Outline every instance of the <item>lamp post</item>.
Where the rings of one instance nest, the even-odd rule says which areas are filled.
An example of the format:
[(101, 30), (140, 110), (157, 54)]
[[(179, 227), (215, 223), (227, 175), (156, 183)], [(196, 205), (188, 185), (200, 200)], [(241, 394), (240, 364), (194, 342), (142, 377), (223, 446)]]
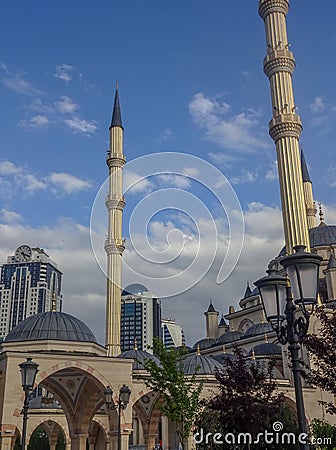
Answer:
[[(301, 370), (299, 355), (300, 347), (303, 338), (307, 333), (309, 325), (310, 316), (317, 301), (319, 268), (322, 257), (304, 251), (305, 246), (300, 245), (294, 247), (295, 253), (283, 258), (280, 262), (286, 271), (284, 275), (274, 270), (267, 270), (268, 275), (256, 281), (255, 284), (259, 290), (266, 316), (277, 335), (279, 342), (283, 345), (289, 344), (289, 349), (291, 357), (299, 432), (308, 436), (307, 422), (305, 417)], [(309, 444), (300, 444), (301, 450), (309, 450)]]
[(113, 410), (117, 410), (118, 416), (118, 433), (117, 450), (121, 450), (121, 410), (126, 409), (130, 399), (131, 391), (129, 387), (124, 384), (119, 391), (118, 401), (115, 403), (113, 399), (113, 392), (109, 385), (107, 386), (104, 392), (106, 407), (107, 405), (107, 409)]
[(23, 409), (22, 408), (23, 418), (22, 437), (21, 442), (21, 446), (22, 450), (25, 450), (26, 442), (26, 435), (28, 415), (29, 401), (29, 396), (33, 389), (35, 383), (36, 373), (37, 375), (39, 365), (31, 360), (33, 359), (29, 357), (23, 362), (19, 364), (21, 375), (22, 387), (25, 395)]

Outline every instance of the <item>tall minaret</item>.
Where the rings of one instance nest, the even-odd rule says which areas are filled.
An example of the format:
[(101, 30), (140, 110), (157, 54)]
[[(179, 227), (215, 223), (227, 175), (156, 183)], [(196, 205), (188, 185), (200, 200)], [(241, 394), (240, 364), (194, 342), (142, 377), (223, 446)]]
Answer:
[(304, 244), (310, 252), (310, 247), (307, 222), (300, 157), (299, 138), (302, 131), (302, 124), (299, 116), (295, 114), (296, 108), (293, 95), (292, 76), (295, 66), (295, 61), (293, 53), (289, 51), (286, 26), (286, 16), (289, 6), (289, 0), (259, 0), (259, 14), (265, 22), (267, 54), (264, 60), (264, 71), (270, 82), (273, 116), (269, 124), (269, 132), (275, 142), (277, 154), (281, 199), (286, 248), (287, 253), (291, 254), (295, 245)]
[(316, 214), (317, 210), (313, 198), (313, 191), (312, 184), (309, 173), (304, 154), (303, 149), (301, 149), (301, 162), (302, 174), (304, 194), (305, 203), (306, 207), (307, 221), (308, 229), (316, 227)]
[(123, 194), (122, 177), (123, 167), (126, 161), (123, 152), (123, 130), (118, 91), (118, 86), (117, 84), (115, 95), (111, 125), (109, 129), (110, 133), (110, 146), (107, 155), (107, 163), (109, 170), (109, 190), (106, 200), (106, 206), (108, 210), (108, 229), (107, 238), (105, 242), (105, 250), (107, 254), (107, 287), (106, 310), (106, 338), (107, 356), (116, 356), (121, 353), (120, 344), (121, 291), (122, 254), (124, 250), (124, 242), (122, 238), (122, 215), (125, 204)]

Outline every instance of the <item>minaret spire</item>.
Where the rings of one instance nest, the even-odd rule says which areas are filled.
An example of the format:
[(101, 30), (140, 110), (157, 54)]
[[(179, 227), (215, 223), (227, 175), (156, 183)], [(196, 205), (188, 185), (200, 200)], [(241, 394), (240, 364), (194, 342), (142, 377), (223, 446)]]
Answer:
[(122, 124), (121, 111), (119, 98), (118, 85), (118, 81), (116, 81), (116, 88), (115, 92), (114, 105), (112, 114), (112, 118), (111, 122), (110, 129), (113, 127), (119, 127), (123, 128)]
[(304, 198), (306, 207), (307, 221), (308, 229), (316, 227), (316, 212), (317, 212), (315, 204), (313, 197), (313, 193), (312, 184), (309, 173), (305, 158), (304, 152), (301, 146), (301, 165), (303, 184), (304, 194)]
[(273, 116), (269, 124), (269, 132), (275, 142), (277, 155), (283, 220), (287, 254), (293, 253), (293, 247), (297, 245), (305, 245), (308, 252), (310, 248), (307, 221), (306, 207), (304, 197), (299, 144), (299, 138), (302, 131), (302, 126), (300, 118), (296, 113), (292, 83), (292, 76), (295, 66), (295, 61), (293, 53), (289, 51), (289, 44), (287, 38), (286, 16), (289, 6), (289, 0), (259, 0), (259, 14), (264, 21), (266, 34), (267, 54), (264, 60), (264, 71), (270, 82)]
[(121, 119), (118, 85), (116, 87), (111, 125), (109, 129), (110, 133), (110, 147), (107, 154), (107, 163), (109, 170), (109, 189), (106, 201), (106, 206), (108, 210), (108, 227), (107, 238), (105, 242), (105, 249), (107, 256), (107, 287), (106, 310), (106, 336), (105, 340), (107, 349), (107, 356), (116, 356), (121, 352), (120, 343), (121, 294), (122, 274), (122, 254), (124, 250), (124, 241), (122, 237), (122, 215), (125, 204), (122, 187), (122, 177), (123, 167), (126, 161), (123, 151), (123, 129)]

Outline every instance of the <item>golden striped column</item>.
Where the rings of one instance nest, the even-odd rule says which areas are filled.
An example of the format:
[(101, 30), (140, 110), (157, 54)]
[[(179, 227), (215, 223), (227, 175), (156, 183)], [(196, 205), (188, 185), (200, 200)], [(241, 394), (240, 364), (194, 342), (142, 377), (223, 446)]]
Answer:
[(310, 248), (303, 185), (299, 144), (299, 138), (302, 131), (302, 126), (300, 118), (296, 113), (292, 83), (292, 76), (295, 66), (295, 60), (293, 54), (289, 49), (286, 25), (286, 16), (289, 6), (289, 0), (259, 0), (259, 14), (264, 21), (266, 34), (267, 54), (264, 60), (264, 71), (269, 79), (271, 94), (273, 117), (269, 124), (269, 132), (275, 142), (277, 154), (283, 221), (287, 254), (293, 253), (293, 247), (300, 244), (306, 246), (309, 252)]
[(108, 356), (116, 356), (121, 353), (120, 342), (121, 295), (122, 273), (122, 254), (124, 250), (124, 241), (122, 237), (122, 216), (125, 203), (123, 195), (122, 177), (123, 167), (126, 161), (123, 152), (123, 128), (121, 118), (118, 90), (118, 86), (116, 89), (111, 125), (109, 129), (110, 133), (110, 147), (107, 154), (107, 163), (109, 170), (109, 191), (106, 198), (106, 205), (108, 212), (108, 229), (107, 238), (105, 242), (105, 249), (107, 256), (107, 287), (106, 310), (106, 338), (105, 340)]

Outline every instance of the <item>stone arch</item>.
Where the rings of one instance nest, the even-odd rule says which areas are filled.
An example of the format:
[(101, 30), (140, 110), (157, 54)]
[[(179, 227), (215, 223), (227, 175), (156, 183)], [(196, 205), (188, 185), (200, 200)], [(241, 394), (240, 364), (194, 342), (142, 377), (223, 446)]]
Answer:
[[(91, 422), (89, 430), (89, 434), (88, 439), (89, 448), (93, 448), (96, 450), (102, 450), (106, 448), (106, 444), (109, 440), (109, 436), (107, 431), (104, 425), (99, 421), (100, 420), (96, 418), (91, 421)], [(104, 442), (102, 443), (100, 438), (100, 434), (102, 435)]]
[(155, 446), (155, 441), (158, 437), (159, 433), (159, 426), (162, 414), (159, 405), (163, 403), (163, 398), (158, 394), (153, 391), (147, 393), (141, 392), (144, 395), (138, 395), (135, 403), (133, 403), (133, 409), (141, 423), (146, 443), (147, 449), (151, 449)]
[(88, 433), (91, 421), (95, 415), (104, 403), (104, 388), (111, 383), (94, 368), (80, 361), (67, 361), (54, 365), (42, 372), (36, 382), (50, 391), (60, 403), (62, 407), (68, 423), (69, 431), (70, 435), (84, 434)]
[(60, 421), (53, 417), (49, 419), (43, 419), (39, 422), (34, 424), (34, 428), (31, 429), (27, 434), (27, 442), (29, 442), (32, 435), (35, 430), (40, 426), (45, 430), (47, 434), (49, 439), (49, 443), (51, 443), (58, 440), (57, 439), (60, 431), (63, 435), (65, 443), (69, 442), (70, 438), (69, 434)]

